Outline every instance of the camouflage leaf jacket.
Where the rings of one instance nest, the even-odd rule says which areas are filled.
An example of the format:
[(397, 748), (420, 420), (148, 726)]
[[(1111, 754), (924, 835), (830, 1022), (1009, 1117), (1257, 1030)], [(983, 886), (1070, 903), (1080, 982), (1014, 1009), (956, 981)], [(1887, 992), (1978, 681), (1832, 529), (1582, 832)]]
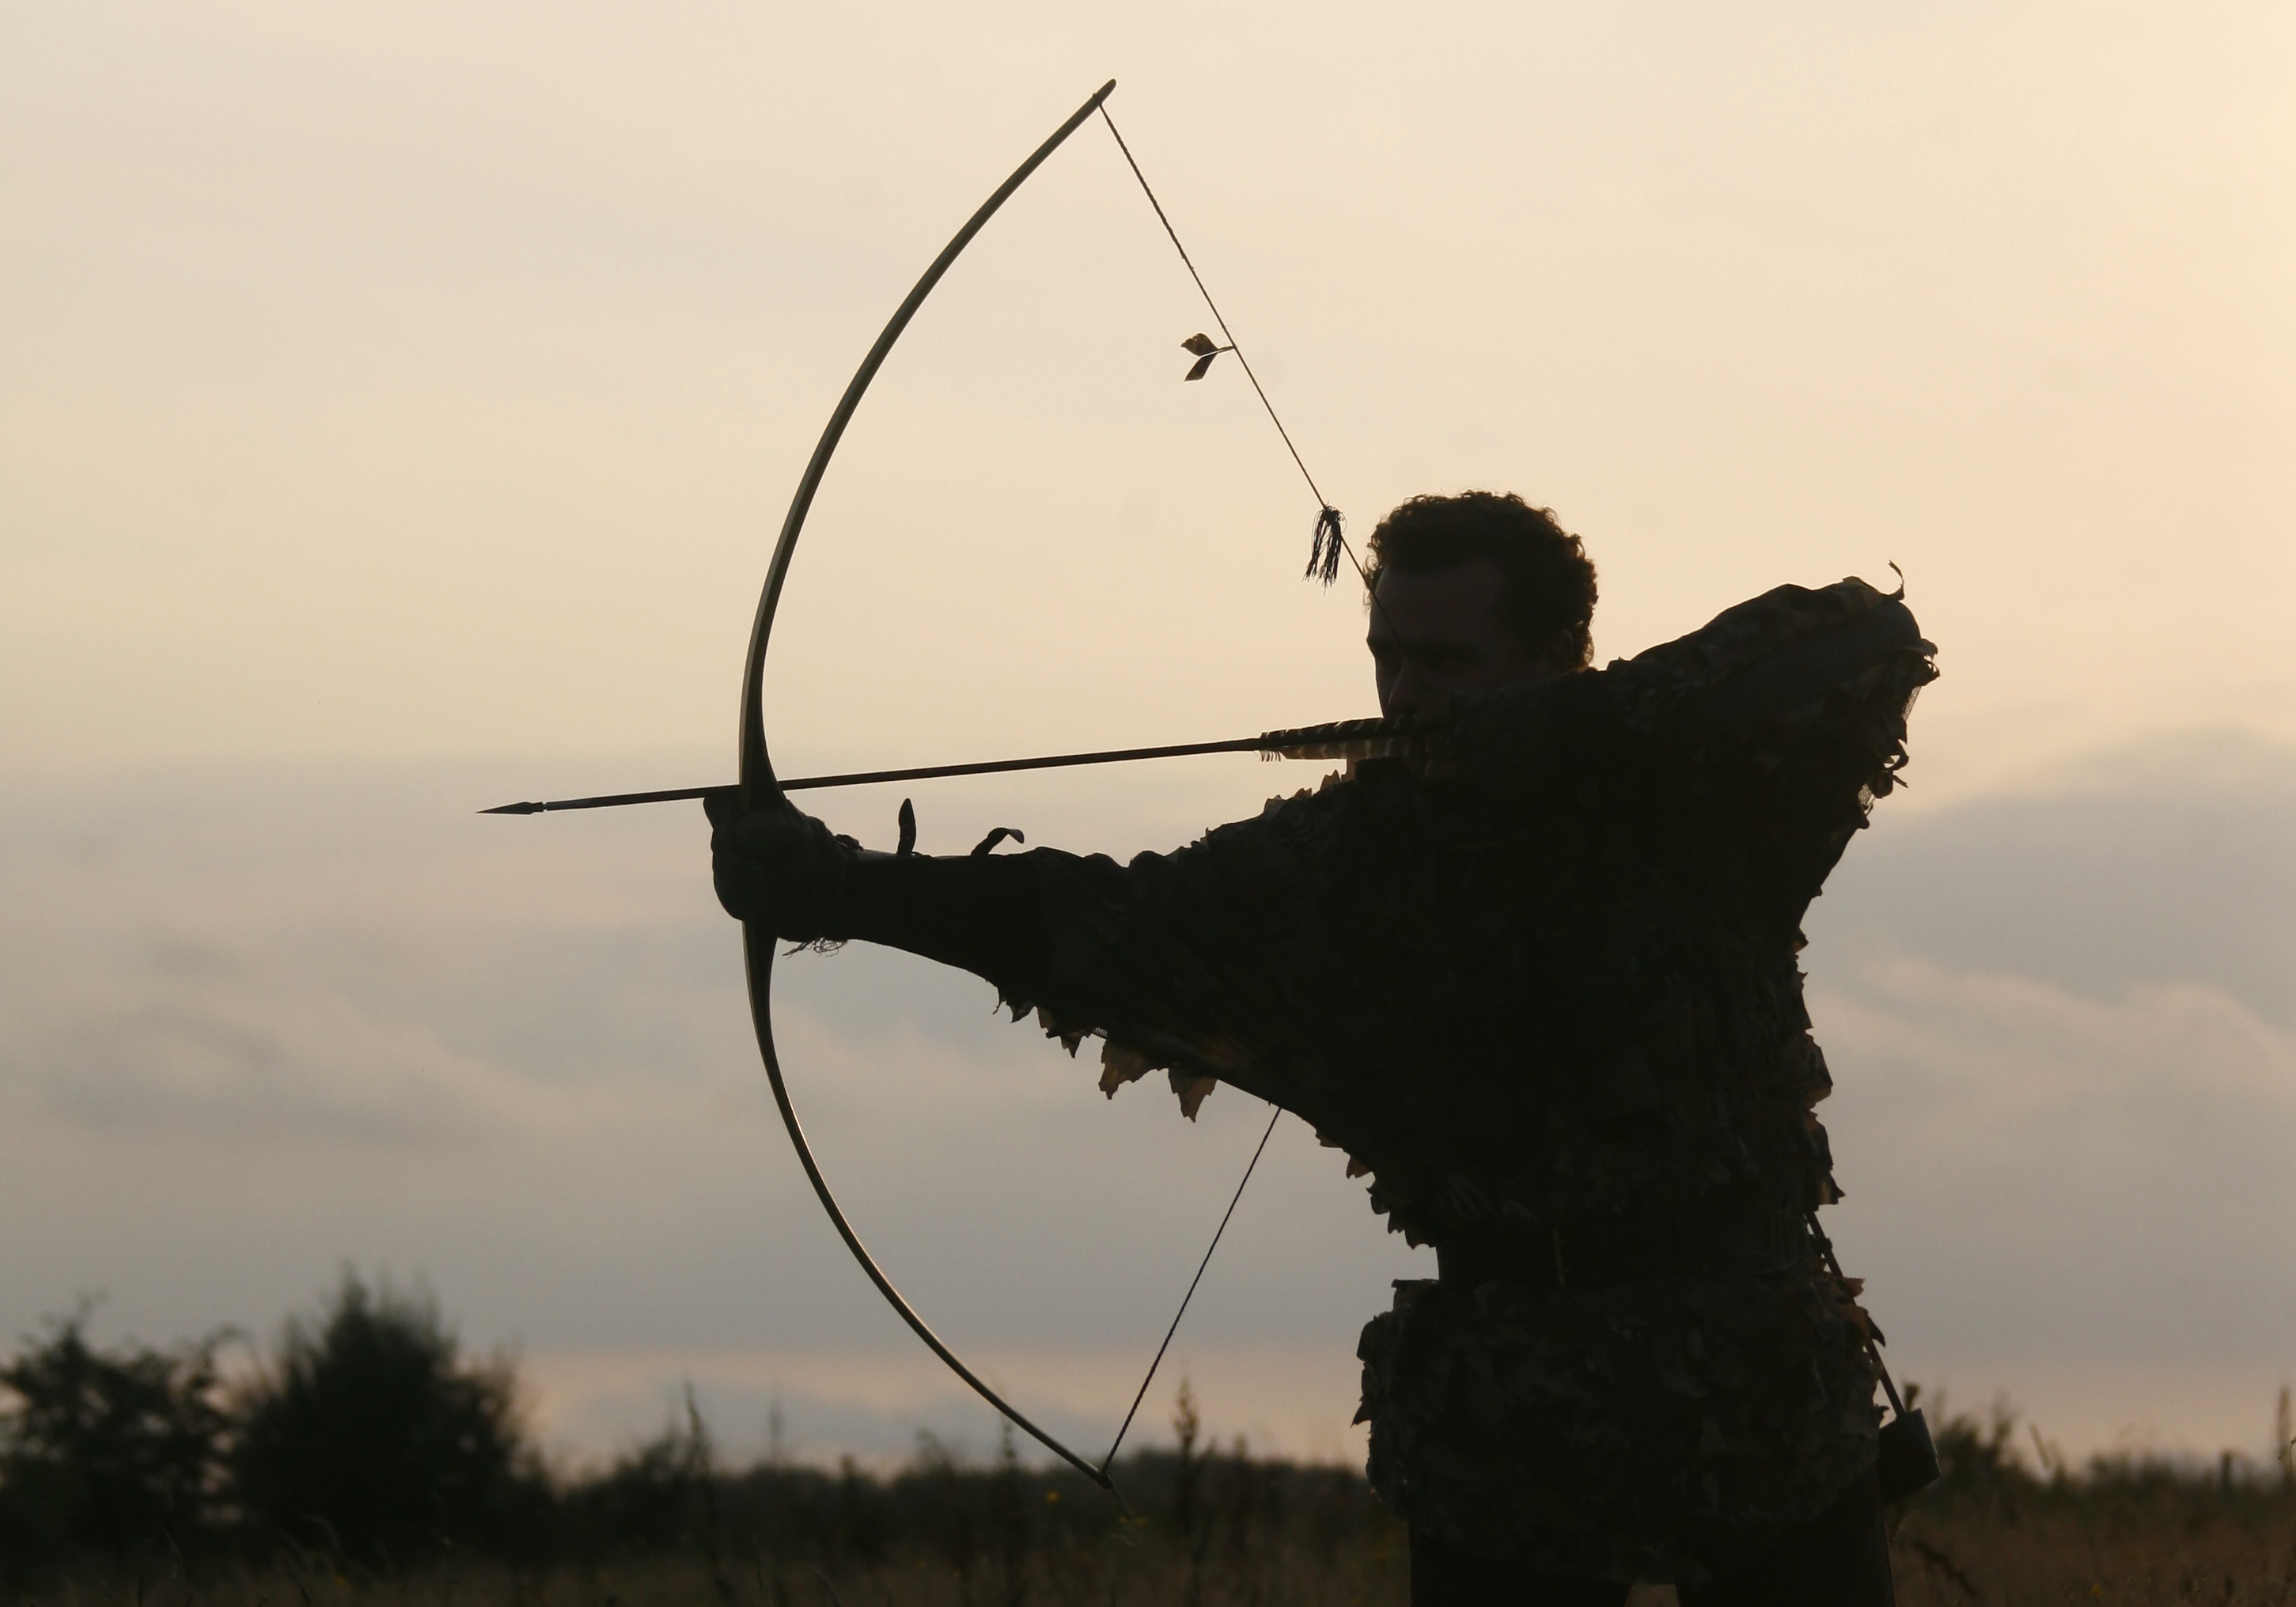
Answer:
[[(1593, 1578), (1699, 1580), (1822, 1510), (1874, 1463), (1878, 1413), (1857, 1291), (1821, 1265), (1805, 1215), (1840, 1197), (1816, 1106), (1832, 1085), (1804, 1009), (1797, 960), (1804, 910), (1905, 759), (1906, 717), (1934, 658), (1902, 602), (1854, 580), (1817, 590), (1782, 586), (1629, 661), (1454, 702), (1428, 759), (1369, 761), (1174, 852), (1117, 863), (1043, 849), (993, 858), (870, 857), (852, 872), (834, 935), (887, 942), (972, 969), (1067, 1043), (1100, 1035), (1104, 1089), (1162, 1069), (1189, 1111), (1220, 1082), (1293, 1111), (1372, 1178), (1370, 1201), (1395, 1230), (1445, 1256), (1440, 1279), (1405, 1282), (1360, 1339), (1373, 1485), (1414, 1529), (1528, 1568)], [(1774, 1224), (1728, 1257), (1624, 1269), (1598, 1249), (1672, 1222)]]

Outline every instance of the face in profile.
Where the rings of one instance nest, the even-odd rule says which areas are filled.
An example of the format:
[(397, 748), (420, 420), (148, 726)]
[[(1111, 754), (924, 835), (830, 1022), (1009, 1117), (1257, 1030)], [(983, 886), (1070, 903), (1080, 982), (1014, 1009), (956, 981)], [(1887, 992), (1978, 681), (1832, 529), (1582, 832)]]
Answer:
[(1510, 627), (1505, 617), (1505, 577), (1496, 562), (1488, 560), (1474, 561), (1417, 571), (1390, 568), (1380, 576), (1367, 635), (1382, 713), (1390, 717), (1425, 709), (1456, 692), (1497, 688), (1555, 674), (1554, 654), (1536, 651)]

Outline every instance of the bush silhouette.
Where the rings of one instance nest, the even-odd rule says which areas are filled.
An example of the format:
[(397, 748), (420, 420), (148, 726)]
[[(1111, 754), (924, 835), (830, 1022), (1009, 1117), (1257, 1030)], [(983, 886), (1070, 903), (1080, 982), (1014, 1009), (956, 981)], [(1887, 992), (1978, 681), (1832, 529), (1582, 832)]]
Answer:
[(316, 1319), (290, 1318), (275, 1360), (246, 1391), (234, 1486), (248, 1518), (302, 1545), (324, 1546), (369, 1564), (405, 1562), (454, 1544), (501, 1547), (549, 1497), (517, 1415), (513, 1367), (503, 1357), (466, 1364), (430, 1297), (367, 1285), (348, 1270), (327, 1308)]
[(121, 1555), (168, 1546), (185, 1547), (211, 1529), (222, 1494), (230, 1422), (220, 1399), (214, 1354), (226, 1334), (163, 1352), (130, 1344), (108, 1353), (91, 1347), (85, 1332), (91, 1309), (85, 1303), (71, 1317), (50, 1320), (46, 1335), (0, 1366), (0, 1385), (12, 1399), (0, 1414), (0, 1556), (18, 1564), (40, 1564), (94, 1552)]
[(722, 1478), (715, 1465), (714, 1447), (689, 1385), (685, 1393), (685, 1423), (668, 1425), (660, 1434), (619, 1455), (605, 1472), (567, 1491), (563, 1505), (575, 1530), (587, 1538), (630, 1552), (663, 1551), (701, 1539), (716, 1545), (716, 1493)]

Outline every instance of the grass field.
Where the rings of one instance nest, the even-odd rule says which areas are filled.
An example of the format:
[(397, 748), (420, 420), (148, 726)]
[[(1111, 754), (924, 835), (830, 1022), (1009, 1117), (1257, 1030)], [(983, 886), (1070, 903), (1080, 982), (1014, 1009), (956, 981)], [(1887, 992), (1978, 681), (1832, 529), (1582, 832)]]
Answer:
[(2106, 1479), (2044, 1487), (2006, 1498), (1915, 1505), (1897, 1519), (1892, 1544), (1899, 1601), (1907, 1607), (1969, 1603), (2296, 1603), (2296, 1491), (2239, 1487), (2226, 1490), (2157, 1473), (2120, 1483)]
[[(1402, 1607), (1407, 1601), (1406, 1557), (1401, 1532), (1382, 1521), (1319, 1541), (1306, 1534), (1271, 1532), (1236, 1542), (1212, 1525), (1192, 1543), (1147, 1523), (1014, 1549), (991, 1541), (969, 1557), (943, 1546), (892, 1550), (876, 1556), (788, 1560), (738, 1540), (644, 1557), (524, 1569), (482, 1562), (434, 1565), (397, 1575), (308, 1558), (264, 1570), (194, 1565), (188, 1575), (171, 1560), (135, 1576), (109, 1570), (68, 1576), (16, 1600), (25, 1607), (90, 1607), (98, 1603), (162, 1607), (636, 1607), (655, 1603), (779, 1607), (1105, 1607), (1168, 1603), (1183, 1607)], [(2065, 1490), (2028, 1505), (1961, 1503), (1901, 1514), (1893, 1540), (1899, 1600), (1906, 1607), (1969, 1603), (2296, 1604), (2296, 1496), (2282, 1491), (2210, 1492), (2167, 1487), (2110, 1496)], [(1634, 1607), (1673, 1603), (1671, 1588), (1639, 1588)]]

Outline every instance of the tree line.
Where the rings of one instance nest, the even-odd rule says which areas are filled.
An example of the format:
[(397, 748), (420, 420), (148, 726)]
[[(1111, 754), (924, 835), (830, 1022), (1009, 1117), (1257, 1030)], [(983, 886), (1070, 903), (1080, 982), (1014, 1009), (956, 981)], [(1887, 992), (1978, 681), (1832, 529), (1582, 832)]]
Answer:
[(1030, 1554), (1151, 1525), (1203, 1568), (1226, 1552), (1272, 1538), (1327, 1549), (1383, 1531), (1388, 1522), (1356, 1472), (1254, 1459), (1240, 1439), (1225, 1453), (1207, 1444), (1185, 1383), (1173, 1424), (1177, 1450), (1136, 1452), (1119, 1470), (1134, 1507), (1122, 1508), (1070, 1472), (1026, 1466), (1008, 1435), (993, 1463), (971, 1465), (925, 1434), (912, 1462), (893, 1475), (767, 1460), (728, 1467), (689, 1394), (684, 1419), (595, 1472), (554, 1473), (521, 1423), (513, 1362), (465, 1355), (431, 1299), (348, 1274), (318, 1311), (287, 1322), (274, 1355), (251, 1370), (226, 1370), (218, 1359), (235, 1331), (168, 1348), (92, 1342), (89, 1307), (51, 1321), (0, 1366), (0, 1588), (20, 1587), (84, 1563), (184, 1566), (208, 1559), (259, 1567), (288, 1557), (394, 1573), (456, 1556), (543, 1565), (683, 1550), (719, 1566), (872, 1562), (893, 1554), (931, 1554), (959, 1575), (1017, 1570)]
[[(1008, 1431), (993, 1462), (970, 1464), (924, 1434), (909, 1464), (890, 1475), (766, 1459), (740, 1467), (725, 1464), (689, 1392), (683, 1419), (599, 1469), (574, 1475), (552, 1471), (521, 1423), (513, 1363), (464, 1355), (432, 1300), (348, 1274), (315, 1313), (289, 1321), (272, 1356), (249, 1371), (219, 1365), (230, 1331), (167, 1349), (91, 1342), (88, 1307), (51, 1321), (0, 1366), (0, 1593), (14, 1592), (86, 1566), (127, 1570), (290, 1568), (318, 1577), (408, 1574), (443, 1562), (483, 1559), (523, 1570), (679, 1554), (703, 1570), (726, 1601), (746, 1579), (783, 1603), (788, 1579), (928, 1563), (973, 1601), (975, 1585), (1014, 1603), (1027, 1579), (1070, 1570), (1156, 1568), (1176, 1600), (1205, 1603), (1206, 1580), (1225, 1580), (1255, 1601), (1266, 1578), (1374, 1580), (1395, 1570), (1402, 1536), (1355, 1471), (1252, 1458), (1241, 1439), (1224, 1451), (1208, 1441), (1185, 1382), (1171, 1422), (1175, 1449), (1136, 1452), (1117, 1471), (1131, 1505), (1119, 1506), (1069, 1469), (1025, 1466)], [(2274, 1422), (2275, 1466), (2106, 1456), (2076, 1471), (2036, 1433), (2029, 1467), (2016, 1415), (1998, 1406), (1985, 1422), (1930, 1405), (1946, 1476), (1898, 1513), (1901, 1558), (1956, 1589), (1967, 1582), (1946, 1535), (2070, 1523), (2110, 1531), (2283, 1524), (2296, 1509), (2296, 1414), (2284, 1389)]]

